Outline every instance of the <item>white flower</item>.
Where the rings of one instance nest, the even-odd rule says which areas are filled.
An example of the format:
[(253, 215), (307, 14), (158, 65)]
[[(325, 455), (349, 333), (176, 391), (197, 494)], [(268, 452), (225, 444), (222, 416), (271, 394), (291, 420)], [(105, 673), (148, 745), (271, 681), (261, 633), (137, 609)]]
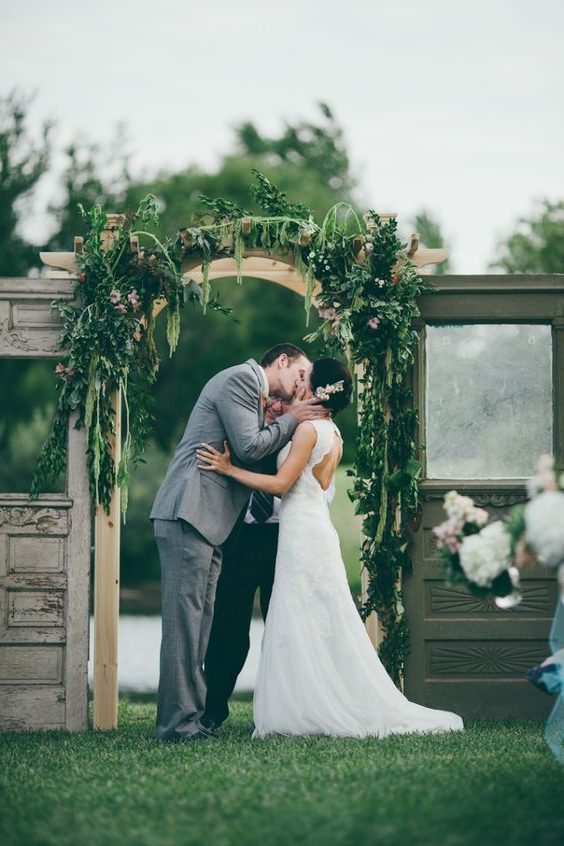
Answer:
[(544, 454), (539, 457), (536, 468), (537, 472), (542, 473), (549, 472), (553, 470), (555, 464), (554, 457), (549, 454)]
[(532, 498), (543, 491), (557, 491), (557, 486), (554, 468), (554, 456), (547, 454), (540, 456), (535, 469), (535, 475), (530, 478), (527, 483), (528, 498)]
[(444, 498), (444, 508), (448, 516), (464, 522), (470, 522), (467, 517), (468, 513), (476, 509), (473, 500), (469, 497), (460, 495), (454, 490), (447, 492)]
[(486, 525), (489, 519), (489, 513), (484, 509), (475, 506), (468, 509), (466, 513), (466, 522), (473, 523), (480, 527), (480, 528)]
[(564, 493), (557, 491), (548, 490), (535, 497), (525, 508), (526, 538), (531, 547), (544, 564), (555, 567), (564, 561)]
[(324, 387), (320, 386), (316, 388), (314, 396), (324, 401), (329, 399), (331, 394), (338, 392), (342, 392), (344, 389), (344, 379), (339, 381), (331, 384), (328, 384)]
[(464, 523), (473, 523), (480, 527), (486, 526), (489, 516), (486, 510), (481, 508), (476, 507), (474, 502), (469, 496), (463, 496), (452, 490), (445, 495), (444, 502), (444, 507), (449, 517)]
[(510, 538), (504, 526), (499, 520), (487, 526), (479, 533), (465, 537), (459, 549), (460, 563), (463, 570), (469, 581), (483, 587), (490, 587), (494, 579), (509, 567), (510, 555)]

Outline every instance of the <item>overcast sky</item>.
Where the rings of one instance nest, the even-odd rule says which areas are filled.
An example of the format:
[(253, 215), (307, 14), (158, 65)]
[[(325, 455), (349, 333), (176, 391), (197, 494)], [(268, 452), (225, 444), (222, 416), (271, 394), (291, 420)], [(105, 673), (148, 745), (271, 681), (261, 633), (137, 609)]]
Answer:
[[(31, 112), (34, 128), (50, 117), (58, 122), (54, 139), (59, 146), (79, 134), (91, 140), (106, 142), (120, 120), (128, 125), (135, 174), (150, 174), (160, 167), (180, 169), (194, 162), (212, 168), (232, 146), (232, 125), (251, 118), (264, 132), (278, 131), (286, 120), (316, 117), (316, 101), (328, 101), (345, 131), (354, 171), (367, 206), (397, 211), (404, 224), (423, 206), (437, 215), (451, 244), (455, 272), (484, 273), (498, 237), (508, 232), (517, 218), (532, 211), (538, 198), (564, 199), (563, 147), (564, 3), (560, 0), (419, 0), (279, 0), (209, 0), (197, 3), (192, 0), (90, 0), (0, 0), (0, 94), (15, 88), (38, 92)], [(35, 215), (28, 225), (27, 234), (41, 236), (49, 225), (43, 215)]]

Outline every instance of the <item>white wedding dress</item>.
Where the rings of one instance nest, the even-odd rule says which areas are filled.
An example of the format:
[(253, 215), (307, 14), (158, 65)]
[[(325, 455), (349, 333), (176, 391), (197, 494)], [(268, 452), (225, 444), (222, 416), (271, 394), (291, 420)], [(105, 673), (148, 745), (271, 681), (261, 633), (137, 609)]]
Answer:
[[(407, 700), (388, 676), (366, 632), (350, 593), (337, 533), (331, 521), (326, 498), (312, 470), (333, 447), (335, 434), (340, 434), (332, 420), (313, 421), (318, 437), (307, 466), (281, 502), (279, 541), (273, 589), (265, 627), (254, 698), (254, 739), (276, 734), (286, 735), (373, 736), (383, 737), (391, 733), (432, 732), (463, 729), (462, 719), (453, 713), (427, 708)], [(284, 461), (290, 448), (290, 443), (279, 453), (278, 466)]]

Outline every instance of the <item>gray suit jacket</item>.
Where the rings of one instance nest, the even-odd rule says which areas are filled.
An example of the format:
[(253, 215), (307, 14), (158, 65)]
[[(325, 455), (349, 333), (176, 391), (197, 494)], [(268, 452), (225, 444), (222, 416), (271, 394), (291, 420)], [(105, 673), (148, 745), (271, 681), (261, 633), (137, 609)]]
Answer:
[(297, 423), (293, 415), (283, 414), (272, 425), (264, 426), (264, 410), (262, 400), (262, 379), (257, 363), (250, 358), (246, 363), (229, 368), (215, 375), (204, 387), (190, 415), (186, 428), (155, 499), (149, 519), (172, 520), (180, 518), (188, 522), (213, 545), (221, 545), (226, 539), (250, 496), (251, 490), (226, 477), (212, 472), (204, 472), (197, 469), (196, 450), (203, 441), (222, 451), (224, 441), (228, 440), (234, 464), (251, 468), (265, 456), (282, 448), (291, 439)]

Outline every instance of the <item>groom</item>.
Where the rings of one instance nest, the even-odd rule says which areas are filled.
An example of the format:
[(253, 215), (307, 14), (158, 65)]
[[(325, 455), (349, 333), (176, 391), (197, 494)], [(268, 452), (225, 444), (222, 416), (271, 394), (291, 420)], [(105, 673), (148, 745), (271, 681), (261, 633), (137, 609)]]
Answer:
[(265, 353), (261, 366), (252, 360), (217, 373), (204, 387), (191, 413), (184, 433), (156, 497), (151, 513), (161, 566), (162, 582), (162, 634), (157, 713), (157, 740), (163, 743), (207, 739), (212, 735), (201, 722), (206, 700), (206, 686), (203, 667), (211, 627), (216, 587), (222, 560), (222, 546), (248, 502), (250, 490), (226, 477), (198, 471), (196, 452), (202, 441), (222, 450), (224, 441), (228, 440), (235, 465), (251, 467), (268, 455), (281, 449), (291, 438), (298, 423), (324, 416), (325, 412), (316, 399), (297, 401), (270, 425), (264, 425), (267, 400), (270, 395), (288, 402), (294, 399), (310, 363), (302, 350), (291, 344), (280, 344)]

